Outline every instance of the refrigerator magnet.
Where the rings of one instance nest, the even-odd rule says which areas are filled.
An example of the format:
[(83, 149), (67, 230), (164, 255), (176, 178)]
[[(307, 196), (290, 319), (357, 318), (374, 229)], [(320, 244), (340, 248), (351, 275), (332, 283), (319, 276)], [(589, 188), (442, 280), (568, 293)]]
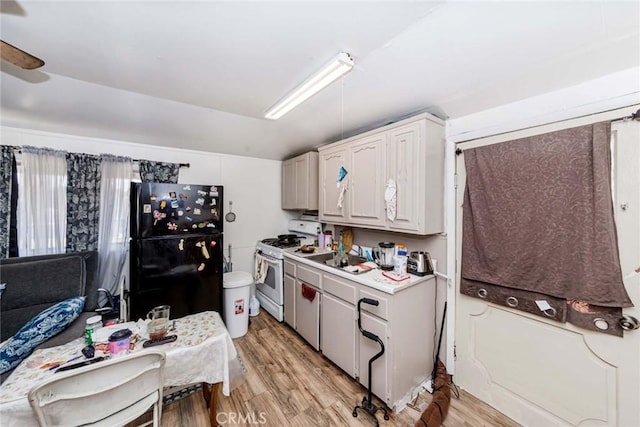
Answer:
[(204, 198), (199, 198), (194, 202), (197, 204), (201, 206), (205, 205), (204, 204)]
[(200, 196), (204, 197), (208, 194), (206, 192), (202, 190), (198, 190), (197, 193)]
[(184, 191), (190, 191), (191, 189), (190, 185), (185, 185), (183, 188)]
[(206, 245), (203, 245), (201, 248), (202, 255), (206, 258), (204, 259), (210, 259), (210, 255), (206, 247)]
[(191, 207), (189, 206), (188, 205), (185, 209), (185, 211), (190, 212), (191, 211)]
[(180, 210), (177, 211), (178, 215), (178, 216), (182, 216), (184, 215), (184, 211)]
[(193, 210), (193, 214), (196, 215), (201, 215), (201, 210), (202, 209), (196, 208)]
[(143, 213), (147, 214), (151, 214), (152, 212), (152, 208), (151, 204), (143, 204)]
[(198, 266), (197, 270), (199, 271), (203, 271), (205, 269), (205, 265), (206, 264), (202, 263)]
[(150, 196), (150, 200), (153, 201), (157, 200), (157, 195), (154, 193), (153, 192)]
[(214, 198), (212, 198), (210, 204), (210, 206), (215, 206), (216, 204), (216, 199)]
[(179, 244), (178, 242), (178, 247), (180, 251), (184, 251), (184, 239), (180, 239)]

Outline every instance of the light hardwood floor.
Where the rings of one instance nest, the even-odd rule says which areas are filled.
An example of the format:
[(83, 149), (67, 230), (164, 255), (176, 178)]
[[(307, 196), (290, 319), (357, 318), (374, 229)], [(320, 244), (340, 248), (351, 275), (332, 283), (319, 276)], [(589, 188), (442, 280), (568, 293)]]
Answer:
[[(352, 417), (352, 411), (355, 404), (360, 403), (367, 390), (313, 349), (287, 325), (279, 323), (262, 310), (258, 316), (251, 318), (248, 334), (233, 341), (247, 369), (246, 380), (228, 396), (219, 396), (218, 419), (221, 425), (232, 426), (258, 425), (279, 427), (290, 426), (360, 426), (373, 427), (375, 423), (368, 414), (360, 412), (357, 419)], [(443, 426), (519, 426), (513, 421), (462, 390), (458, 400), (452, 394), (451, 407)], [(194, 393), (188, 397), (164, 406), (161, 426), (209, 427), (208, 415), (201, 393)], [(379, 411), (378, 416), (381, 426), (412, 426), (430, 401), (432, 395), (423, 391), (415, 402), (416, 409), (408, 407), (385, 422)]]

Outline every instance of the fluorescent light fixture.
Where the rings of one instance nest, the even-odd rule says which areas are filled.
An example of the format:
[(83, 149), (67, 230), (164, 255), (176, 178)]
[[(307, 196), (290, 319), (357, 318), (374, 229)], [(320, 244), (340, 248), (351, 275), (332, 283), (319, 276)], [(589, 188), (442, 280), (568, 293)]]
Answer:
[(355, 64), (349, 54), (343, 52), (337, 56), (288, 95), (268, 110), (265, 115), (265, 118), (275, 120), (281, 117), (336, 80), (340, 77), (349, 72)]

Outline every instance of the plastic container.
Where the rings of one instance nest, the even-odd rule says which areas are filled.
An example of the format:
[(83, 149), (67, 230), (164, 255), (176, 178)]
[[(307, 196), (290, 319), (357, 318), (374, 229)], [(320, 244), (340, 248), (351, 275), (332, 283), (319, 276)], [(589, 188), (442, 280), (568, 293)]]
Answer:
[(393, 258), (394, 264), (393, 272), (398, 275), (403, 275), (407, 273), (407, 265), (408, 257), (404, 256), (394, 256)]
[(318, 236), (318, 247), (320, 248), (324, 248), (325, 246), (325, 234), (323, 233), (319, 233)]
[(89, 345), (93, 344), (93, 334), (95, 330), (103, 326), (102, 318), (99, 314), (95, 316), (89, 317), (86, 321), (85, 332), (84, 330), (85, 344)]
[(398, 256), (407, 256), (408, 254), (406, 245), (399, 243), (400, 244), (396, 244), (395, 251), (395, 255)]
[(224, 312), (224, 321), (231, 338), (237, 338), (245, 335), (248, 329), (248, 323), (250, 290), (250, 286), (253, 282), (253, 278), (250, 273), (239, 271), (226, 273), (223, 276), (223, 284), (224, 292), (223, 296)]
[(111, 334), (108, 339), (109, 343), (109, 349), (111, 356), (121, 355), (129, 353), (132, 331), (128, 329), (121, 329)]
[(258, 300), (255, 296), (251, 296), (250, 300), (249, 309), (249, 317), (253, 317), (258, 315), (260, 311), (260, 305)]
[(332, 232), (330, 231), (326, 231), (325, 234), (325, 248), (331, 250), (332, 250), (333, 246), (333, 239)]

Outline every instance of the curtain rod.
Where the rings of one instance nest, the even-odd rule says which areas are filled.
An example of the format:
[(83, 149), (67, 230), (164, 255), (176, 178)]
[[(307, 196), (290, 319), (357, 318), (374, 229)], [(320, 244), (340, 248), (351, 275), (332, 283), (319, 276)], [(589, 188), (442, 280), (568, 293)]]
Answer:
[[(190, 167), (190, 163), (179, 163), (179, 167), (191, 168)], [(138, 163), (142, 160), (138, 159), (132, 159), (132, 162), (134, 162)], [(17, 152), (21, 154), (22, 152), (22, 150), (20, 149), (17, 150)], [(640, 113), (640, 110), (639, 111)]]
[[(628, 116), (621, 117), (614, 119), (610, 120), (610, 122), (615, 122), (629, 120), (636, 121), (640, 121), (640, 108), (635, 112)], [(556, 123), (559, 123), (563, 121), (570, 120), (570, 119), (564, 119), (558, 121), (542, 124), (544, 125), (548, 125)], [(454, 154), (458, 155), (462, 154), (463, 150), (457, 147)], [(543, 125), (536, 125), (534, 126), (530, 126), (523, 129), (518, 129), (519, 131), (534, 128)], [(592, 113), (587, 115), (581, 116), (573, 118), (572, 119), (576, 119), (586, 117), (593, 115)], [(513, 131), (504, 132), (497, 134), (491, 136), (502, 135)], [(469, 141), (464, 141), (467, 142)]]

